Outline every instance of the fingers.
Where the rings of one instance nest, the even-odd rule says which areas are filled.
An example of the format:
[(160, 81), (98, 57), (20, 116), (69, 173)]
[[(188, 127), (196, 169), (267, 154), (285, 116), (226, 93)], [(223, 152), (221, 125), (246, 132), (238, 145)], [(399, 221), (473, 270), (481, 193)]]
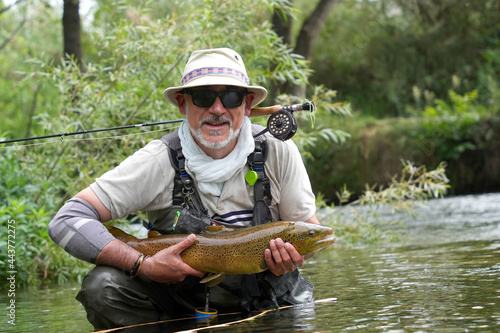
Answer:
[(177, 244), (160, 251), (146, 261), (143, 269), (145, 277), (158, 282), (170, 284), (183, 281), (187, 275), (195, 276), (201, 278), (205, 275), (205, 272), (196, 269), (185, 263), (180, 255), (184, 250), (196, 242), (196, 238), (195, 235), (188, 235), (187, 237)]
[(171, 248), (173, 252), (173, 253), (178, 254), (182, 253), (183, 251), (192, 245), (196, 242), (196, 237), (194, 234), (190, 234), (177, 244), (172, 246)]
[(203, 272), (193, 268), (188, 268), (190, 269), (186, 269), (185, 274), (179, 279), (175, 282), (182, 282), (186, 277), (187, 276), (194, 276), (200, 278), (200, 279), (204, 277), (207, 273), (205, 272)]
[(314, 252), (313, 254), (306, 255), (304, 256), (304, 260), (306, 260), (312, 258), (314, 256)]
[(265, 257), (266, 263), (271, 272), (277, 276), (285, 274), (291, 272), (295, 271), (297, 267), (302, 267), (304, 263), (304, 258), (297, 251), (292, 244), (288, 243), (284, 243), (279, 237), (275, 240), (270, 240), (270, 248), (265, 250)]
[[(184, 250), (188, 248), (192, 245), (196, 243), (196, 237), (194, 234), (190, 234), (180, 242), (172, 247), (173, 252), (172, 253), (176, 255), (180, 255)], [(203, 272), (194, 268), (183, 262), (183, 275), (190, 275), (202, 278), (205, 274), (205, 272)]]

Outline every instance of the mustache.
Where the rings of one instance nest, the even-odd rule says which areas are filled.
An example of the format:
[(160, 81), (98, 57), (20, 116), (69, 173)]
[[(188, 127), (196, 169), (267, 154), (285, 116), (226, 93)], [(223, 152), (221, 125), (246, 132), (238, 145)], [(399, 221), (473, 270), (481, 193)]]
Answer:
[(199, 124), (200, 128), (203, 124), (208, 123), (221, 123), (228, 122), (231, 127), (232, 125), (232, 120), (227, 118), (226, 117), (221, 115), (222, 116), (220, 116), (213, 115), (208, 118), (202, 119), (199, 122)]

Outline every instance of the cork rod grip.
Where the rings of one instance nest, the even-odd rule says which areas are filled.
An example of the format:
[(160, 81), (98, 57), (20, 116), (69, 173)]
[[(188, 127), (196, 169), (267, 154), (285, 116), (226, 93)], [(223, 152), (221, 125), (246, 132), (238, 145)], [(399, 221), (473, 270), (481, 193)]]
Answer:
[(259, 107), (251, 109), (251, 111), (249, 117), (254, 117), (270, 115), (275, 112), (281, 109), (283, 107), (280, 105), (273, 105), (275, 106), (263, 107)]

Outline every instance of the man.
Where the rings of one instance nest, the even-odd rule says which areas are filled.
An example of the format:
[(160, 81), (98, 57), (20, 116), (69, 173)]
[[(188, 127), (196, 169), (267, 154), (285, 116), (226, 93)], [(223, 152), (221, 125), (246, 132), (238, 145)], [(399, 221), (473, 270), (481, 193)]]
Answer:
[[(181, 221), (188, 230), (200, 230), (195, 226), (200, 220), (232, 227), (245, 227), (274, 220), (301, 220), (319, 224), (315, 214), (315, 202), (308, 177), (297, 148), (291, 141), (283, 142), (266, 135), (267, 155), (265, 163), (265, 173), (269, 180), (272, 202), (263, 214), (254, 209), (258, 190), (244, 180), (249, 171), (248, 158), (260, 144), (254, 139), (249, 118), (251, 108), (264, 100), (268, 92), (261, 86), (250, 86), (244, 64), (239, 54), (228, 48), (194, 51), (186, 65), (180, 86), (166, 89), (164, 95), (186, 118), (179, 129), (159, 140), (154, 140), (98, 179), (67, 202), (49, 224), (49, 234), (54, 241), (72, 255), (97, 265), (86, 277), (77, 298), (86, 308), (89, 321), (97, 328), (107, 328), (165, 319), (194, 313), (193, 308), (205, 305), (205, 286), (198, 282), (206, 273), (191, 267), (182, 261), (180, 253), (195, 242), (196, 236), (191, 234), (178, 244), (163, 250), (148, 258), (111, 235), (102, 223), (139, 211), (147, 211), (152, 228), (163, 233), (171, 233)], [(247, 311), (278, 304), (303, 303), (312, 301), (312, 286), (295, 270), (303, 265), (304, 259), (291, 244), (276, 239), (271, 241), (264, 255), (269, 270), (259, 274), (228, 277), (211, 291), (210, 305), (220, 311)], [(176, 203), (176, 195), (186, 201), (182, 204)], [(185, 203), (197, 200), (198, 208)], [(257, 217), (271, 215), (260, 221)]]

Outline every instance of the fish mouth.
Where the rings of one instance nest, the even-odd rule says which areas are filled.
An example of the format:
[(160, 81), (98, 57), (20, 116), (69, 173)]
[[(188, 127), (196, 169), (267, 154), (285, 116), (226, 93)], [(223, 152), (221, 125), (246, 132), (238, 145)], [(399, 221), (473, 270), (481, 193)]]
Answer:
[(332, 233), (316, 241), (313, 245), (311, 251), (309, 251), (310, 254), (315, 253), (323, 250), (330, 245), (333, 244), (336, 238), (335, 239), (335, 234)]

